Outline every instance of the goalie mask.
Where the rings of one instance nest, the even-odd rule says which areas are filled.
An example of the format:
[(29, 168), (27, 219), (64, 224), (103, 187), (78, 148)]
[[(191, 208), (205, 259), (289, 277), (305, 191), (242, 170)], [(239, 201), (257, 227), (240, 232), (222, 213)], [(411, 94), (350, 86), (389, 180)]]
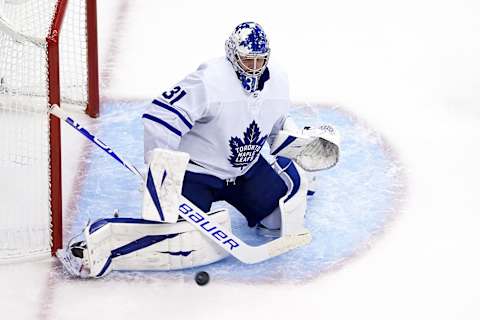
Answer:
[(225, 47), (227, 59), (230, 61), (240, 80), (243, 88), (250, 93), (255, 92), (258, 88), (260, 78), (266, 69), (270, 53), (270, 49), (266, 35), (262, 27), (258, 24), (254, 22), (244, 22), (237, 26), (225, 43)]

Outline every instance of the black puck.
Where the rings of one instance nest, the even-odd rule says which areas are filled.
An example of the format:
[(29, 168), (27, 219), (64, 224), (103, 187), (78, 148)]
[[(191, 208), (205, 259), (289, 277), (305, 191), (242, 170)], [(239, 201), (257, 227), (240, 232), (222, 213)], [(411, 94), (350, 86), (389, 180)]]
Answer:
[(200, 271), (202, 272), (198, 272), (195, 276), (195, 280), (196, 282), (199, 286), (203, 286), (209, 283), (210, 278), (208, 273), (204, 271)]

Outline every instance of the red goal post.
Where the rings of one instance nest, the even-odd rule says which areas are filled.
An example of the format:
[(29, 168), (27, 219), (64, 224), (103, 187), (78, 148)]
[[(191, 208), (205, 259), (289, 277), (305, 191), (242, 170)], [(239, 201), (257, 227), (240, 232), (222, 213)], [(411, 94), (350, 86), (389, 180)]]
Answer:
[(96, 0), (0, 0), (0, 134), (4, 140), (0, 144), (0, 179), (5, 177), (5, 199), (0, 200), (0, 263), (47, 255), (62, 247), (62, 206), (61, 133), (59, 120), (48, 114), (48, 107), (54, 103), (72, 110), (84, 111), (92, 117), (97, 117), (99, 112), (98, 58), (96, 8)]

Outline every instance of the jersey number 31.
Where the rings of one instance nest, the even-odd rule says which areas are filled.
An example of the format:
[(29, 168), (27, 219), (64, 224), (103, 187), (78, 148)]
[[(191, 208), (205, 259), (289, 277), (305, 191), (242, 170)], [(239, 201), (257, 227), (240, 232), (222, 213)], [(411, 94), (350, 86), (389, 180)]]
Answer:
[(180, 86), (177, 86), (172, 89), (173, 90), (167, 91), (165, 91), (162, 95), (165, 100), (169, 101), (169, 103), (173, 105), (173, 104), (177, 102), (186, 95), (186, 91), (182, 90)]

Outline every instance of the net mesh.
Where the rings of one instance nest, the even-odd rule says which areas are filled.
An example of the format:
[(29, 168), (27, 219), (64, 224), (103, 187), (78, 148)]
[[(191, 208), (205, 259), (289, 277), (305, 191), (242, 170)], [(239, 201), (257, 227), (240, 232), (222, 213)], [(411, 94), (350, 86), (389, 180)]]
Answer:
[[(50, 194), (49, 118), (48, 111), (48, 71), (47, 50), (44, 42), (49, 33), (57, 4), (57, 0), (0, 0), (0, 183), (1, 187), (0, 216), (0, 262), (49, 254), (51, 241), (51, 217), (50, 198), (56, 196)], [(72, 104), (74, 108), (84, 110), (87, 103), (86, 7), (85, 1), (71, 0), (68, 5), (63, 22), (59, 40), (60, 54), (60, 83), (62, 102)]]

